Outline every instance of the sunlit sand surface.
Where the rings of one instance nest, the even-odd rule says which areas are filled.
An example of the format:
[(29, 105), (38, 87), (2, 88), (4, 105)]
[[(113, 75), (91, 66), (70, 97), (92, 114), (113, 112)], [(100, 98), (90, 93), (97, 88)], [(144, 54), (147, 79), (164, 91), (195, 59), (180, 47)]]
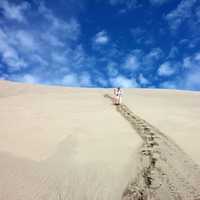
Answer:
[[(52, 200), (60, 199), (85, 200), (92, 200), (96, 199), (103, 200), (114, 200), (121, 199), (123, 193), (128, 183), (137, 173), (138, 150), (141, 146), (143, 142), (139, 135), (132, 127), (129, 122), (124, 119), (108, 99), (103, 96), (106, 94), (112, 94), (112, 90), (108, 89), (94, 89), (72, 88), (45, 86), (13, 83), (5, 81), (0, 81), (0, 121), (1, 125), (0, 136), (0, 199), (4, 200)], [(128, 89), (124, 91), (123, 102), (138, 115), (157, 127), (182, 148), (195, 162), (200, 164), (200, 148), (198, 144), (200, 137), (199, 133), (200, 129), (200, 93), (196, 92), (185, 92), (166, 90), (156, 90)]]

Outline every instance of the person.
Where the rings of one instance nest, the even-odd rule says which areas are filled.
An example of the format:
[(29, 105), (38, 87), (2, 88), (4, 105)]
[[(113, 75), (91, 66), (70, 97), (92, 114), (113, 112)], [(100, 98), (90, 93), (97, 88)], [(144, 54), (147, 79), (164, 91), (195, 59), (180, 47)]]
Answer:
[(115, 106), (116, 105), (120, 105), (121, 103), (121, 101), (122, 91), (120, 87), (116, 88), (114, 90), (114, 96), (115, 94), (114, 101)]

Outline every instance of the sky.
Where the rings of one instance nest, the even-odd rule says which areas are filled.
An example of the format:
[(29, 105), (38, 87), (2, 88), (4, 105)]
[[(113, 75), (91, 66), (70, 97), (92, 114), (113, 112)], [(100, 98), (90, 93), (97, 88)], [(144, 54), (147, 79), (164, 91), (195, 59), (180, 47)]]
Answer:
[(0, 79), (29, 83), (66, 86), (83, 87), (94, 87), (157, 88), (161, 88), (191, 90), (200, 90), (200, 0), (75, 0), (0, 0)]

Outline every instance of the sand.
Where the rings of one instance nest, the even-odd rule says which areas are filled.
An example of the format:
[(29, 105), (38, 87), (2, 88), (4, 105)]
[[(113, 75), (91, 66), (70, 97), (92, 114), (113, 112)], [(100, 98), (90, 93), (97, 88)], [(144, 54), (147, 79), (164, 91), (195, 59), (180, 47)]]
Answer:
[(169, 137), (175, 141), (191, 158), (200, 165), (200, 148), (199, 144), (200, 136), (199, 134), (200, 130), (200, 92), (188, 91), (164, 90), (160, 90), (144, 89), (142, 90), (138, 89), (133, 90), (129, 90), (125, 91), (124, 101), (129, 107), (132, 110), (140, 116), (161, 130)]
[[(138, 158), (138, 150), (141, 146), (143, 142), (137, 131), (133, 129), (130, 123), (122, 117), (110, 100), (104, 97), (104, 94), (111, 94), (113, 90), (107, 89), (96, 89), (72, 88), (32, 85), (15, 83), (4, 81), (0, 81), (0, 121), (1, 125), (0, 138), (0, 200), (25, 200), (29, 199), (40, 200), (62, 199), (85, 200), (95, 199), (104, 200), (111, 199), (115, 200), (120, 199), (128, 183), (137, 174)], [(123, 102), (138, 115), (146, 120), (161, 130), (184, 150), (196, 163), (200, 163), (200, 153), (198, 144), (200, 125), (200, 112), (198, 112), (200, 108), (200, 93), (196, 92), (173, 91), (169, 90), (156, 90), (128, 89), (124, 91)]]

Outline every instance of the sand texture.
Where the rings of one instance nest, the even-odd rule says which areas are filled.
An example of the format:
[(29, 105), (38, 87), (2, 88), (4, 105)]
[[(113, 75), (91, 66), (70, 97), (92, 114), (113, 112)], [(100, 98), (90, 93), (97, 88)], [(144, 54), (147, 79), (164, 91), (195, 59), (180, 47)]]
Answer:
[(195, 200), (200, 199), (200, 172), (198, 164), (200, 163), (200, 148), (198, 144), (200, 137), (198, 133), (200, 129), (200, 92), (185, 92), (165, 90), (154, 90), (128, 89), (124, 91), (123, 104), (117, 107), (113, 105), (110, 96), (113, 90), (107, 89), (95, 89), (55, 87), (13, 83), (5, 81), (0, 81), (0, 122), (1, 126), (0, 135), (0, 200), (75, 200), (80, 200), (155, 199), (172, 199)]

